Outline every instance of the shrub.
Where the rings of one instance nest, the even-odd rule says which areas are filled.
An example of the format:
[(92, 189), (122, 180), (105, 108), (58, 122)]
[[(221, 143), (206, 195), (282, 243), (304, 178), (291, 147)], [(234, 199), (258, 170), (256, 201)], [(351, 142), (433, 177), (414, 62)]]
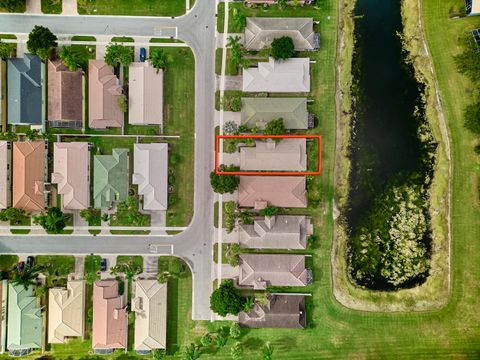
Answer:
[(276, 60), (282, 60), (287, 59), (293, 57), (295, 53), (293, 39), (287, 36), (284, 36), (279, 38), (274, 39), (271, 44), (271, 56)]
[[(233, 193), (237, 188), (239, 184), (240, 180), (239, 176), (235, 175), (221, 175), (217, 174), (213, 171), (210, 175), (210, 180), (212, 188), (214, 192), (222, 194), (227, 193)], [(240, 169), (236, 166), (232, 165), (230, 166), (220, 165), (218, 170), (225, 171), (237, 171)]]
[(175, 165), (179, 162), (179, 158), (177, 154), (171, 154), (169, 160), (169, 161), (171, 165)]
[(222, 316), (226, 316), (229, 314), (236, 315), (242, 310), (243, 306), (243, 300), (240, 295), (239, 290), (234, 287), (232, 280), (224, 280), (219, 288), (215, 289), (211, 295), (210, 300), (210, 306), (211, 310), (218, 314)]
[(229, 332), (231, 338), (236, 339), (240, 338), (241, 334), (241, 329), (238, 323), (239, 322), (233, 322), (230, 327)]
[(269, 205), (270, 206), (265, 207), (265, 208), (260, 210), (260, 212), (259, 212), (261, 216), (269, 217), (274, 216), (277, 214), (279, 209), (277, 207)]
[(169, 175), (168, 178), (168, 183), (169, 185), (173, 185), (175, 182), (175, 176), (171, 175)]
[(171, 194), (168, 197), (168, 203), (171, 207), (172, 206), (177, 203), (177, 197), (175, 195)]

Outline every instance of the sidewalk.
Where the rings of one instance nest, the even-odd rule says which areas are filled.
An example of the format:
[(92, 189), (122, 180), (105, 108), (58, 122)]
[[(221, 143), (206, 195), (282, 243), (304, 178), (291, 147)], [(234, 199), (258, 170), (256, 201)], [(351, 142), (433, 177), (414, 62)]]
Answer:
[(62, 7), (62, 11), (61, 15), (70, 15), (74, 16), (79, 15), (78, 13), (77, 0), (63, 0)]

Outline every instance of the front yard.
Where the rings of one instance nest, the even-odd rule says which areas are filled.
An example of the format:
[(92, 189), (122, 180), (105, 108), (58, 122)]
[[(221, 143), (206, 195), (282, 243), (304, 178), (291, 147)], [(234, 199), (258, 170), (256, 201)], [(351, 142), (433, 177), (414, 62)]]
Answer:
[(183, 15), (186, 11), (186, 4), (185, 0), (158, 0), (154, 1), (150, 0), (91, 0), (87, 1), (79, 2), (78, 8), (79, 14), (100, 15), (119, 15), (142, 16), (178, 16)]

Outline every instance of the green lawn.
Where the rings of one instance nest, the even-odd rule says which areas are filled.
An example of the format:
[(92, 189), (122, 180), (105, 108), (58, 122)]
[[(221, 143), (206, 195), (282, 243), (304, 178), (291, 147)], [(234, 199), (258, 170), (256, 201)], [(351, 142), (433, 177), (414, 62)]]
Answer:
[[(239, 71), (237, 66), (232, 62), (231, 57), (231, 50), (227, 49), (226, 69), (225, 74), (225, 75), (229, 76), (233, 76), (238, 75)], [(221, 75), (222, 55), (222, 50), (223, 49), (220, 48), (216, 49), (215, 60), (215, 71), (217, 75)]]
[(93, 36), (73, 36), (71, 39), (71, 41), (96, 41), (96, 38)]
[(131, 37), (112, 37), (111, 41), (112, 43), (119, 42), (121, 43), (126, 42), (134, 42), (134, 39)]
[(0, 255), (0, 271), (3, 271), (7, 272), (13, 269), (13, 268), (18, 262), (18, 256), (16, 255)]
[(78, 8), (79, 14), (102, 15), (121, 15), (144, 16), (176, 16), (183, 15), (186, 11), (185, 0), (90, 0), (88, 1), (79, 2)]
[(42, 13), (49, 14), (60, 14), (62, 11), (62, 0), (41, 0), (41, 9)]
[(132, 262), (132, 263), (135, 268), (138, 267), (142, 269), (143, 269), (143, 257), (141, 256), (118, 256), (117, 259), (117, 265), (122, 264), (126, 264), (130, 262)]
[[(164, 76), (164, 134), (169, 135), (179, 135), (180, 139), (169, 139), (169, 168), (175, 179), (173, 186), (173, 192), (168, 196), (174, 200), (169, 199), (169, 204), (167, 212), (167, 226), (187, 226), (193, 214), (193, 197), (194, 147), (194, 101), (195, 95), (194, 88), (195, 74), (193, 54), (189, 48), (162, 48), (167, 55), (169, 60)], [(179, 158), (176, 163), (172, 162), (172, 154)]]
[(84, 277), (87, 282), (92, 283), (100, 278), (99, 274), (100, 270), (100, 266), (101, 258), (102, 257), (94, 255), (90, 255), (85, 257), (84, 264)]
[(6, 7), (0, 6), (0, 12), (14, 12), (21, 13), (25, 12), (26, 8), (25, 1), (15, 1), (11, 3), (15, 3), (14, 4), (10, 9)]
[(35, 262), (36, 266), (40, 267), (43, 274), (47, 276), (47, 284), (49, 287), (58, 285), (61, 286), (66, 284), (66, 279), (67, 275), (75, 271), (75, 258), (72, 256), (52, 256), (40, 255), (35, 257)]

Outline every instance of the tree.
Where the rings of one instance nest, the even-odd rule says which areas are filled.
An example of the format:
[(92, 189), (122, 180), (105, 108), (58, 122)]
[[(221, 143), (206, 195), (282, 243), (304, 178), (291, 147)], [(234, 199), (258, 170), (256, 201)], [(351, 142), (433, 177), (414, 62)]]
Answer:
[(101, 219), (101, 212), (99, 209), (89, 208), (87, 209), (85, 209), (81, 210), (79, 215), (86, 221), (89, 223), (92, 222), (99, 223)]
[(235, 227), (237, 218), (238, 208), (237, 203), (233, 201), (229, 201), (224, 203), (225, 225), (225, 226), (227, 233), (231, 233)]
[(12, 282), (15, 286), (22, 285), (26, 290), (30, 286), (36, 284), (36, 280), (39, 272), (37, 269), (33, 268), (26, 268), (21, 272), (15, 271), (13, 277)]
[(282, 9), (286, 8), (287, 4), (287, 0), (277, 0), (278, 7), (281, 9)]
[(168, 63), (168, 57), (166, 53), (162, 49), (158, 48), (154, 48), (150, 50), (150, 52), (149, 61), (156, 70), (157, 68), (157, 74), (159, 70), (160, 69), (165, 69)]
[(215, 344), (217, 348), (221, 348), (227, 344), (228, 339), (226, 335), (222, 333), (221, 333), (217, 335), (215, 339)]
[(78, 52), (73, 51), (73, 47), (67, 47), (63, 46), (59, 52), (59, 57), (62, 61), (65, 66), (69, 68), (70, 71), (76, 71), (80, 66), (80, 64), (81, 60), (79, 55)]
[(227, 135), (233, 135), (238, 133), (238, 125), (233, 121), (226, 121), (223, 127), (223, 132)]
[(240, 213), (240, 220), (242, 224), (247, 225), (252, 225), (254, 222), (254, 217), (250, 210), (245, 210), (241, 212)]
[(66, 226), (66, 217), (58, 207), (52, 207), (48, 209), (46, 215), (43, 211), (41, 215), (34, 216), (34, 223), (39, 225), (43, 227), (47, 232), (54, 233), (60, 233)]
[(12, 45), (4, 42), (0, 41), (0, 58), (4, 60), (9, 59), (7, 58), (11, 57), (12, 51)]
[(38, 137), (38, 132), (37, 130), (33, 130), (29, 128), (25, 132), (25, 134), (28, 139), (28, 140), (33, 141)]
[(470, 32), (466, 32), (464, 36), (460, 41), (460, 45), (463, 49), (462, 53), (458, 54), (454, 58), (458, 71), (466, 76), (474, 83), (476, 87), (480, 86), (480, 65), (478, 49), (477, 44), (473, 41), (472, 36)]
[(104, 58), (105, 62), (112, 67), (116, 67), (121, 64), (127, 68), (132, 61), (133, 55), (133, 48), (117, 44), (111, 44), (111, 43), (106, 46), (106, 50)]
[(166, 354), (166, 350), (164, 349), (155, 349), (152, 351), (153, 359), (156, 360), (160, 360), (165, 358)]
[(251, 311), (254, 305), (255, 301), (253, 297), (247, 297), (245, 300), (243, 307), (243, 311), (249, 313), (247, 312)]
[(134, 276), (139, 274), (143, 271), (141, 266), (136, 266), (134, 263), (132, 258), (131, 258), (126, 262), (125, 262), (118, 264), (114, 267), (113, 266), (110, 270), (111, 275), (116, 275), (119, 273), (123, 273), (129, 282), (132, 280)]
[(190, 345), (186, 347), (182, 355), (182, 359), (185, 360), (195, 360), (199, 358), (200, 354), (200, 353), (199, 349), (197, 345), (193, 343), (190, 344)]
[(265, 360), (271, 360), (273, 355), (274, 349), (273, 345), (269, 342), (266, 342), (265, 345), (262, 350), (262, 359)]
[(30, 33), (27, 43), (27, 48), (30, 53), (37, 55), (43, 60), (47, 60), (51, 56), (53, 49), (57, 47), (57, 38), (48, 28), (41, 26), (35, 25), (33, 29)]
[(240, 244), (236, 243), (232, 243), (232, 244), (225, 245), (227, 246), (226, 254), (225, 255), (226, 259), (225, 259), (228, 264), (234, 267), (239, 265), (240, 261), (239, 255), (241, 251), (241, 249)]
[(271, 44), (271, 50), (270, 55), (276, 60), (284, 60), (293, 57), (295, 53), (293, 39), (287, 36), (282, 37), (274, 39)]
[(232, 280), (226, 280), (222, 282), (219, 288), (215, 289), (211, 295), (210, 300), (210, 306), (211, 310), (218, 314), (222, 316), (227, 316), (228, 314), (237, 315), (241, 310), (243, 306), (243, 300), (240, 295), (239, 290), (234, 287)]
[(239, 36), (235, 36), (235, 37), (230, 36), (227, 41), (227, 46), (230, 50), (231, 57), (230, 57), (233, 67), (237, 67), (240, 65), (245, 65), (245, 63), (242, 58), (244, 51), (242, 44), (240, 42), (241, 38)]
[(272, 120), (267, 123), (263, 132), (265, 136), (266, 135), (281, 135), (285, 134), (285, 130), (284, 123), (282, 118), (278, 118), (280, 119)]
[(236, 342), (232, 347), (230, 353), (233, 360), (240, 360), (243, 352), (242, 344), (240, 342)]
[(236, 339), (240, 338), (241, 334), (241, 329), (238, 323), (239, 322), (233, 322), (230, 327), (229, 332), (231, 338)]
[[(236, 175), (225, 175), (217, 174), (213, 171), (210, 175), (210, 179), (211, 185), (214, 191), (221, 194), (229, 193), (233, 193), (237, 188), (240, 182), (240, 178)], [(236, 166), (232, 165), (230, 166), (220, 165), (219, 168), (220, 171), (237, 171), (240, 169)]]
[(201, 346), (207, 347), (211, 345), (213, 340), (211, 334), (207, 332), (201, 337), (200, 342), (203, 345)]
[(260, 215), (262, 216), (269, 217), (274, 216), (277, 214), (278, 210), (278, 208), (270, 205), (260, 210)]
[[(466, 128), (473, 133), (477, 135), (480, 135), (480, 102), (478, 103), (474, 103), (467, 106), (464, 111), (464, 122), (465, 128)], [(480, 61), (480, 56), (479, 58), (479, 63)]]
[(19, 209), (15, 208), (6, 208), (8, 209), (1, 210), (0, 213), (0, 221), (9, 221), (10, 223), (14, 225), (19, 223), (23, 220), (27, 218), (27, 215), (24, 210)]

